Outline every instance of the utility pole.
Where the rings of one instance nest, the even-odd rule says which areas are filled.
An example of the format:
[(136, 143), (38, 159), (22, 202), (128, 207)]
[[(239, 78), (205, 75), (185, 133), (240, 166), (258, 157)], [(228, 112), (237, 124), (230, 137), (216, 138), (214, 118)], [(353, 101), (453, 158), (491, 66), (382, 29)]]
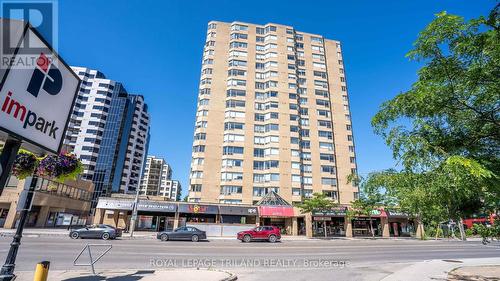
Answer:
[(26, 179), (24, 191), (26, 194), (24, 203), (19, 201), (18, 204), (22, 204), (22, 208), (20, 211), (19, 222), (17, 226), (16, 232), (10, 245), (10, 248), (7, 256), (5, 262), (0, 271), (0, 281), (10, 281), (15, 279), (14, 271), (17, 254), (19, 247), (21, 243), (22, 234), (26, 220), (27, 220), (29, 211), (31, 207), (35, 189), (38, 179), (37, 177), (31, 177)]
[(129, 231), (130, 233), (130, 237), (133, 237), (134, 232), (137, 219), (137, 215), (138, 211), (137, 208), (139, 199), (139, 195), (140, 185), (139, 186), (136, 193), (133, 206), (132, 215), (130, 222), (130, 227)]

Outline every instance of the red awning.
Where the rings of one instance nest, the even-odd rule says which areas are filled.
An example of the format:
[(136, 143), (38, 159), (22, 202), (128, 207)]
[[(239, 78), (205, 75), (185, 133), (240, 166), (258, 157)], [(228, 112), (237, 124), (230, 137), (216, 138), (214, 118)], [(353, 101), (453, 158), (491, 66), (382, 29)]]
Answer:
[(260, 206), (259, 209), (259, 215), (265, 217), (294, 217), (294, 214), (293, 207), (289, 206)]

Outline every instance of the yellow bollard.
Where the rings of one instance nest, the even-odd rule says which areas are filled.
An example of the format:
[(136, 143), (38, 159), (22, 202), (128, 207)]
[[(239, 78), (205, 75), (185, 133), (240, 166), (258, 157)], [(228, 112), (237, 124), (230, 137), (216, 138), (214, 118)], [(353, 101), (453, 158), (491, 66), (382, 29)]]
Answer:
[(48, 273), (50, 265), (50, 262), (48, 261), (43, 261), (39, 263), (38, 263), (36, 267), (34, 278), (34, 281), (47, 281)]

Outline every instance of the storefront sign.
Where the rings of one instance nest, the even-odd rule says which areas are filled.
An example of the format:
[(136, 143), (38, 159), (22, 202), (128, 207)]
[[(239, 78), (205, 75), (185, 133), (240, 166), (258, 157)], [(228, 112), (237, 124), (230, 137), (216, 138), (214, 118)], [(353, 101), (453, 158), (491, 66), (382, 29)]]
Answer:
[(218, 206), (211, 205), (191, 204), (179, 204), (178, 211), (180, 213), (184, 213), (203, 214), (218, 214)]
[(345, 207), (341, 207), (337, 208), (333, 208), (329, 210), (315, 211), (312, 212), (312, 215), (315, 216), (330, 216), (328, 217), (335, 216), (339, 216), (341, 217), (346, 216), (347, 212), (347, 208)]
[(408, 218), (409, 216), (408, 214), (400, 211), (389, 210), (385, 210), (386, 213), (389, 218)]
[(372, 210), (371, 213), (372, 217), (387, 217), (387, 215), (385, 211), (384, 210), (380, 210), (376, 209), (378, 210)]
[(258, 215), (258, 211), (257, 207), (252, 207), (234, 206), (220, 206), (220, 214), (229, 215), (237, 215), (252, 216), (256, 216)]
[(329, 216), (321, 216), (317, 217), (313, 217), (313, 220), (316, 221), (330, 221), (331, 219), (331, 217)]
[(294, 215), (293, 207), (285, 206), (260, 206), (259, 208), (259, 212), (260, 216), (275, 217), (293, 217)]
[(99, 198), (99, 200), (97, 204), (97, 209), (101, 209), (120, 210), (132, 210), (133, 208), (133, 203), (135, 203), (131, 200), (108, 199)]
[(158, 201), (157, 201), (142, 200), (138, 202), (137, 209), (139, 211), (147, 211), (166, 212), (175, 212), (178, 206), (174, 203)]

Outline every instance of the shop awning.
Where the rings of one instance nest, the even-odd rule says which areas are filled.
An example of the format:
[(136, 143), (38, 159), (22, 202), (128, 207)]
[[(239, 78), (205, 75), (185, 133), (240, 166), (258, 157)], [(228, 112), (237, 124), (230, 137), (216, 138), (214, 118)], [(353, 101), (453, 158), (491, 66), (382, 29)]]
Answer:
[(289, 206), (259, 206), (259, 213), (261, 217), (294, 217), (294, 214), (293, 207)]
[(259, 208), (250, 206), (246, 207), (242, 206), (220, 206), (219, 209), (219, 213), (225, 215), (235, 215), (254, 216), (258, 216), (258, 209)]
[(118, 199), (112, 198), (99, 198), (98, 201), (96, 208), (98, 209), (119, 210), (132, 210), (133, 208), (133, 204), (134, 204), (133, 200)]
[(138, 203), (137, 208), (138, 211), (143, 211), (164, 212), (174, 212), (177, 210), (177, 206), (175, 203), (158, 201), (142, 200), (141, 199)]
[(181, 213), (205, 214), (218, 214), (218, 210), (219, 210), (218, 206), (213, 205), (193, 204), (179, 204), (178, 208), (178, 212)]

